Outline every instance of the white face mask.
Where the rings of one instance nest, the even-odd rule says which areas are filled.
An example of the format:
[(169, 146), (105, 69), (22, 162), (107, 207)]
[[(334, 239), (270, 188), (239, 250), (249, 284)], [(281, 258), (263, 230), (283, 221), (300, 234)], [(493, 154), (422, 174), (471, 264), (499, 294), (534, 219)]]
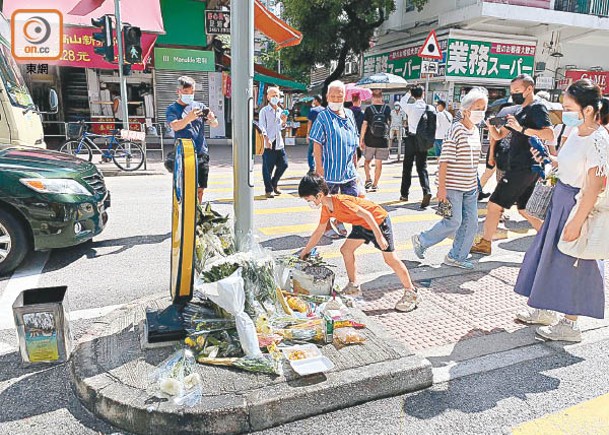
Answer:
[(475, 110), (470, 112), (470, 114), (469, 118), (472, 123), (476, 125), (482, 122), (485, 118), (485, 111), (481, 110)]
[(320, 209), (322, 207), (322, 203), (317, 204), (313, 201), (307, 201), (308, 204), (311, 209)]
[(181, 94), (180, 98), (182, 102), (188, 105), (193, 103), (194, 101), (194, 94)]
[(342, 103), (337, 103), (329, 102), (328, 105), (329, 108), (333, 111), (337, 112), (341, 110), (343, 108), (344, 104)]

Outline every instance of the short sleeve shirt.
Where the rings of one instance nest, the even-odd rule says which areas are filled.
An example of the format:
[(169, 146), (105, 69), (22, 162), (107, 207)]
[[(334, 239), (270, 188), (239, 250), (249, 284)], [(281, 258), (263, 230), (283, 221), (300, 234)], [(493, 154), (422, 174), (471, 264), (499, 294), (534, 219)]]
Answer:
[(443, 143), (439, 163), (447, 163), (446, 188), (456, 190), (469, 192), (477, 187), (477, 171), (478, 163), (481, 147), (480, 133), (477, 127), (469, 130), (459, 122), (453, 124), (449, 129)]
[[(193, 140), (197, 155), (208, 154), (208, 146), (205, 137), (204, 127), (205, 121), (201, 118), (197, 118), (181, 130), (174, 132), (175, 136), (175, 139), (189, 139)], [(175, 102), (166, 109), (166, 121), (169, 126), (173, 121), (180, 120), (192, 109), (188, 106), (184, 106), (176, 102)], [(196, 108), (206, 109), (205, 105), (201, 103), (196, 103), (200, 106)]]
[(307, 119), (313, 123), (316, 119), (319, 113), (323, 110), (324, 110), (324, 107), (320, 106), (317, 106), (310, 109)]
[[(530, 150), (529, 137), (519, 131), (512, 131), (512, 138), (510, 143), (509, 160), (509, 170), (520, 170), (529, 169), (536, 163), (533, 158)], [(544, 104), (536, 101), (532, 104), (522, 108), (514, 115), (519, 124), (525, 128), (538, 130), (552, 126), (549, 116), (549, 112)]]
[(377, 204), (365, 199), (348, 195), (333, 195), (332, 200), (333, 209), (331, 212), (325, 205), (322, 208), (320, 223), (325, 224), (333, 217), (342, 222), (363, 227), (369, 230), (373, 230), (361, 216), (356, 215), (360, 207), (372, 214), (375, 220), (379, 225), (385, 220), (388, 215), (387, 211)]
[(591, 135), (584, 137), (579, 136), (578, 128), (573, 128), (568, 137), (565, 143), (560, 149), (558, 156), (558, 177), (564, 183), (579, 188), (583, 187), (588, 171), (593, 168), (603, 167), (605, 172), (608, 168), (607, 156), (609, 156), (609, 134), (603, 127), (599, 127), (598, 131)]
[(326, 181), (330, 183), (343, 183), (354, 180), (357, 176), (357, 173), (354, 162), (354, 156), (359, 145), (359, 135), (353, 115), (350, 109), (345, 109), (345, 118), (341, 117), (329, 109), (326, 109), (320, 112), (310, 131), (310, 139), (322, 145), (322, 163)]
[(367, 127), (364, 139), (366, 146), (373, 148), (388, 148), (388, 138), (386, 137), (381, 138), (377, 137), (372, 134), (372, 125), (375, 112), (372, 108), (376, 109), (377, 113), (383, 113), (385, 117), (385, 122), (387, 125), (386, 131), (389, 132), (389, 124), (391, 120), (391, 108), (387, 105), (375, 105), (366, 107), (364, 114), (364, 121), (367, 122)]

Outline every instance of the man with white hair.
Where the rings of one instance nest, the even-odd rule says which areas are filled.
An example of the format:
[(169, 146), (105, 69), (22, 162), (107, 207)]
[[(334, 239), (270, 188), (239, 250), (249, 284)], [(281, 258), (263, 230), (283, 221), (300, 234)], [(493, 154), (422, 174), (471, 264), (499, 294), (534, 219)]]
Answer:
[(265, 141), (265, 147), (262, 158), (263, 162), (262, 169), (266, 197), (271, 198), (282, 193), (278, 186), (279, 181), (287, 169), (288, 165), (288, 161), (282, 134), (282, 130), (286, 128), (287, 117), (280, 106), (280, 91), (278, 87), (269, 87), (267, 90), (267, 98), (268, 104), (260, 110), (259, 117), (259, 125), (264, 133)]
[[(342, 194), (358, 197), (356, 161), (357, 157), (356, 152), (359, 145), (359, 134), (354, 116), (351, 110), (344, 108), (345, 94), (345, 84), (340, 81), (334, 81), (328, 86), (327, 97), (328, 105), (327, 109), (320, 112), (312, 126), (309, 136), (314, 143), (315, 170), (317, 174), (325, 178), (331, 194)], [(346, 236), (347, 232), (343, 225), (338, 223), (339, 236)], [(326, 236), (334, 238), (332, 231), (327, 231)]]
[(194, 143), (198, 164), (198, 201), (202, 202), (203, 193), (208, 184), (209, 170), (209, 149), (205, 138), (204, 125), (206, 121), (212, 127), (217, 127), (218, 121), (214, 114), (205, 104), (194, 101), (195, 90), (196, 86), (195, 80), (187, 76), (182, 76), (178, 78), (178, 85), (177, 89), (178, 99), (167, 108), (166, 113), (166, 121), (173, 131), (175, 135), (175, 139), (191, 139)]

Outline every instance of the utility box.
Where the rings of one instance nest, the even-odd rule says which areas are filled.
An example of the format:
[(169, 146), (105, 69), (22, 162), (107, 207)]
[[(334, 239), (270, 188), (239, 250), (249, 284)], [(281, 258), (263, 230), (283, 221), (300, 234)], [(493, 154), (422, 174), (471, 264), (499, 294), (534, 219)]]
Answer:
[(66, 298), (67, 286), (40, 288), (22, 291), (13, 304), (13, 311), (21, 356), (25, 363), (60, 363), (69, 360), (72, 347), (72, 341), (69, 326), (69, 311)]

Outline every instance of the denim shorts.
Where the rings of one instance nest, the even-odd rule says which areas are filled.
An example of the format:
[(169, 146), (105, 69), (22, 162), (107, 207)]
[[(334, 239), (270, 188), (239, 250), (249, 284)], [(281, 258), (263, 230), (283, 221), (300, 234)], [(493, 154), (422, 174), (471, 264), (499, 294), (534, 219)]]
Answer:
[(328, 182), (327, 184), (329, 188), (329, 193), (333, 195), (342, 194), (356, 197), (358, 196), (358, 192), (357, 179), (353, 179), (344, 183), (334, 183)]

